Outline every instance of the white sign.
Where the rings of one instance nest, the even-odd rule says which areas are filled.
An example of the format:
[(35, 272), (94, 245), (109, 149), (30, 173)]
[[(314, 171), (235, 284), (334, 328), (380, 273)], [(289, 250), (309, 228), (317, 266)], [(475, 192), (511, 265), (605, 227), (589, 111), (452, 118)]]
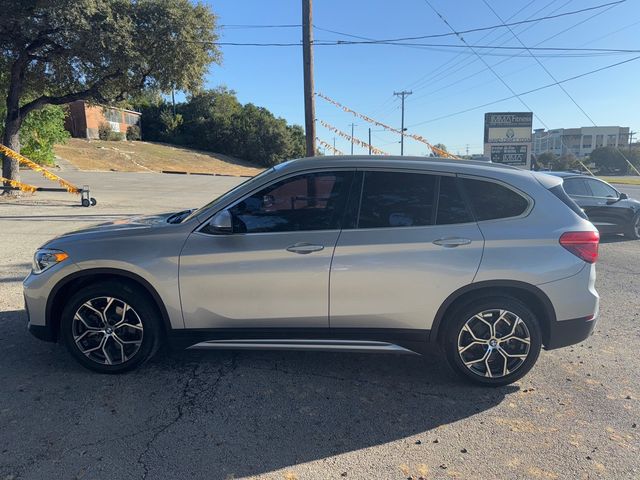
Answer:
[(500, 127), (498, 128), (490, 128), (488, 131), (488, 136), (487, 143), (526, 143), (531, 142), (532, 132), (530, 127)]

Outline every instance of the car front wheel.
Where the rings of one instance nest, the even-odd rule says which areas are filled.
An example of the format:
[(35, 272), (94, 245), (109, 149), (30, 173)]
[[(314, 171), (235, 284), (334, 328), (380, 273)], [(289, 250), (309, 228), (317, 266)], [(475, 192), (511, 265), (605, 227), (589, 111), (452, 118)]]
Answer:
[(640, 212), (638, 212), (633, 217), (625, 236), (632, 239), (640, 239)]
[(532, 368), (538, 358), (541, 347), (541, 332), (537, 318), (529, 308), (517, 299), (509, 297), (493, 297), (470, 303), (457, 310), (448, 321), (450, 322), (444, 337), (444, 348), (449, 365), (464, 378), (478, 384), (490, 386), (503, 386), (519, 380)]
[(158, 348), (160, 337), (160, 323), (156, 309), (144, 291), (133, 286), (109, 281), (92, 285), (81, 289), (71, 297), (63, 311), (61, 322), (61, 331), (63, 340), (71, 354), (85, 367), (101, 373), (119, 373), (131, 370), (150, 358)]

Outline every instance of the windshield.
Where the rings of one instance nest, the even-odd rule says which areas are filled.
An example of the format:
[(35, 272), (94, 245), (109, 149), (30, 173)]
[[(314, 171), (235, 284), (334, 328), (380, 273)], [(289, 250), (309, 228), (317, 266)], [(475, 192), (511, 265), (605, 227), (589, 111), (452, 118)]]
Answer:
[(199, 214), (205, 211), (217, 202), (222, 201), (226, 198), (233, 195), (238, 189), (247, 185), (255, 181), (259, 181), (262, 177), (274, 171), (274, 167), (270, 167), (272, 168), (267, 169), (255, 176), (247, 179), (246, 181), (242, 182), (230, 190), (219, 196), (214, 199), (200, 208), (193, 211), (188, 215), (181, 219), (179, 223), (183, 223), (188, 221)]

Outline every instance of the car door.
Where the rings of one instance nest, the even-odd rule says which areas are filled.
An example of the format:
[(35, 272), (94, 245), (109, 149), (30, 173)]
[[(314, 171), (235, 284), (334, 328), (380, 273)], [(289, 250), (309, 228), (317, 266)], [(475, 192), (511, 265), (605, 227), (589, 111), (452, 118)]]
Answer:
[(330, 290), (330, 325), (332, 329), (393, 329), (398, 333), (405, 328), (425, 333), (429, 329), (439, 307), (452, 292), (472, 282), (480, 264), (484, 240), (462, 197), (457, 178), (452, 175), (439, 175), (408, 171), (392, 171), (373, 170), (364, 172), (356, 226), (342, 230), (336, 247), (331, 269)]
[(217, 216), (197, 229), (188, 237), (180, 257), (180, 292), (184, 319), (186, 328), (217, 328), (328, 327), (328, 293), (329, 271), (333, 250), (338, 237), (345, 204), (354, 173), (346, 171), (320, 171), (295, 174), (276, 181), (232, 204), (218, 215), (230, 215), (230, 232), (221, 231), (215, 225)]
[(618, 202), (619, 196), (619, 192), (603, 181), (596, 179), (586, 178), (584, 181), (591, 194), (591, 201), (589, 207), (585, 208), (585, 212), (593, 224), (600, 230), (608, 232), (614, 232), (626, 230), (629, 220), (629, 211), (624, 206)]

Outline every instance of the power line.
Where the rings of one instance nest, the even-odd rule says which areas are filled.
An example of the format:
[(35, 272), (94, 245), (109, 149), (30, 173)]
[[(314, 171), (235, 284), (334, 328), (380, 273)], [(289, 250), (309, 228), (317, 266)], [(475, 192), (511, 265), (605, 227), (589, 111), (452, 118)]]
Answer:
[[(469, 66), (477, 61), (477, 58), (471, 62), (466, 61), (466, 59), (462, 59), (443, 71), (425, 80), (420, 82), (420, 86), (417, 90), (425, 87), (427, 82), (432, 82), (435, 78), (439, 77), (443, 78), (446, 73), (451, 72), (447, 77), (451, 75), (451, 73), (456, 73), (463, 70), (467, 72)], [(558, 0), (551, 0), (550, 2), (534, 12), (525, 19), (530, 19), (557, 1)], [(568, 0), (559, 7), (551, 11), (550, 14), (553, 14), (563, 8), (574, 0)], [(522, 33), (536, 26), (540, 22), (528, 24), (521, 32)], [(503, 32), (495, 39), (496, 41), (505, 36), (507, 32)], [(501, 46), (508, 42), (506, 40), (496, 46)], [(481, 38), (484, 38), (492, 33), (491, 31)], [(466, 74), (461, 81), (467, 79)], [(454, 68), (456, 69), (452, 72), (450, 71)], [(461, 52), (458, 56), (462, 56)]]
[[(404, 41), (419, 40), (430, 38), (437, 38), (470, 33), (489, 30), (494, 30), (498, 28), (504, 28), (508, 26), (512, 26), (536, 22), (543, 20), (548, 20), (577, 14), (608, 7), (626, 2), (628, 0), (619, 0), (590, 7), (572, 11), (554, 15), (549, 15), (533, 19), (529, 19), (505, 24), (494, 25), (486, 27), (481, 27), (464, 30), (454, 33), (448, 33), (424, 35), (408, 37), (376, 40), (363, 40), (355, 43), (369, 42), (372, 43), (380, 43)], [(342, 43), (351, 43), (346, 41)]]
[[(575, 99), (562, 84), (558, 83), (557, 79), (551, 72), (533, 53), (532, 56), (540, 66), (558, 86), (594, 126), (598, 126), (593, 119)], [(629, 161), (617, 145), (616, 144), (616, 149), (629, 165), (633, 167), (636, 172), (640, 174), (633, 164)], [(489, 4), (486, 0), (482, 1), (494, 14), (502, 23), (503, 20), (499, 15)], [(523, 46), (526, 46), (517, 35), (508, 27), (515, 39)]]
[[(524, 47), (525, 47), (530, 54), (532, 58), (534, 58), (539, 65), (568, 97), (575, 105), (589, 120), (595, 126), (597, 125), (594, 121), (587, 113), (578, 103), (574, 98), (566, 89), (562, 84), (558, 83), (557, 79), (551, 72), (531, 51), (522, 41), (519, 36), (514, 33), (511, 27), (507, 27), (515, 39)], [(505, 23), (500, 16), (486, 0), (482, 0), (483, 2), (501, 22)]]
[(635, 57), (596, 69), (571, 77), (539, 87), (523, 92), (519, 93), (480, 105), (479, 105), (428, 120), (416, 123), (408, 126), (409, 128), (445, 119), (489, 106), (522, 96), (537, 92), (549, 88), (553, 87), (560, 83), (560, 84), (565, 83), (612, 68), (640, 59), (640, 55)]
[[(561, 31), (546, 38), (535, 44), (534, 48), (562, 34), (567, 32), (592, 19), (606, 12), (615, 7), (615, 5), (598, 12), (566, 28)], [(476, 75), (488, 70), (486, 67), (475, 72), (471, 75), (467, 74), (464, 78), (420, 96), (415, 99), (424, 98), (432, 94), (447, 88)], [(511, 59), (520, 56), (519, 52), (494, 64), (493, 67), (500, 65)], [(583, 46), (589, 43), (587, 41)], [(463, 69), (467, 67), (463, 67)], [(455, 71), (461, 70), (459, 69)]]
[(224, 24), (219, 26), (219, 28), (224, 29), (260, 29), (283, 28), (299, 28), (303, 25), (299, 24), (290, 24), (270, 25), (248, 24)]

